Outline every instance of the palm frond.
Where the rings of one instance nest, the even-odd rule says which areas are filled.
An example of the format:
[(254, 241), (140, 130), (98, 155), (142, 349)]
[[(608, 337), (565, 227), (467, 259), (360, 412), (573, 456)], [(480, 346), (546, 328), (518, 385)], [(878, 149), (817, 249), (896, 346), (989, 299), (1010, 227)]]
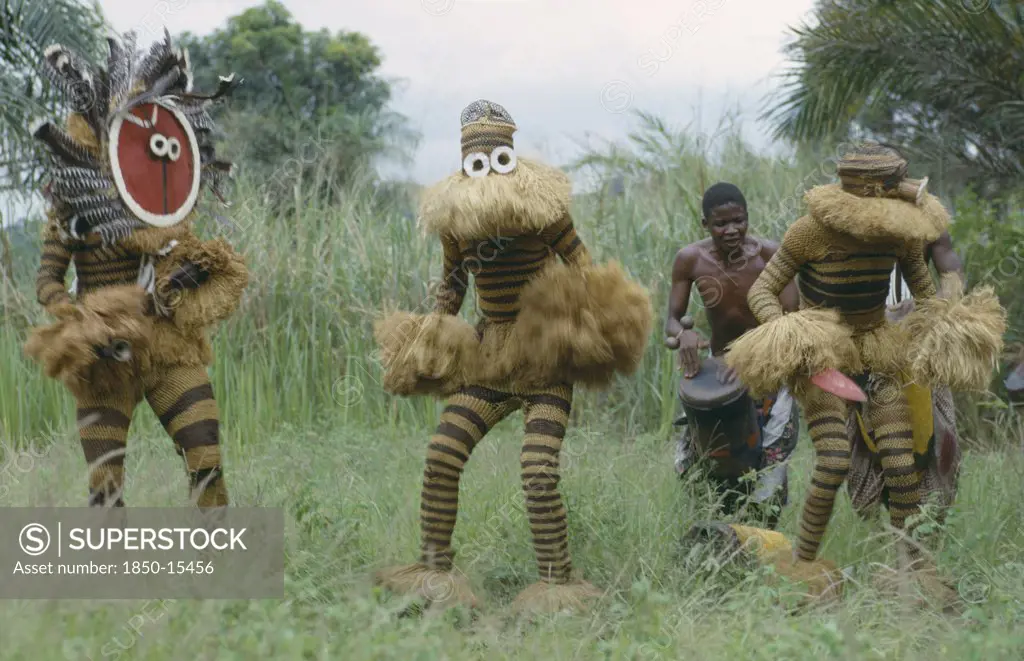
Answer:
[(60, 109), (68, 107), (72, 101), (54, 88), (42, 73), (40, 67), (46, 48), (55, 43), (63, 44), (73, 51), (84, 54), (94, 62), (99, 60), (101, 41), (98, 37), (103, 27), (102, 15), (97, 3), (81, 0), (0, 0), (0, 133), (0, 149), (5, 155), (4, 163), (0, 168), (0, 190), (27, 190), (39, 181), (41, 151), (31, 133), (37, 119), (54, 117)]
[(793, 38), (784, 51), (794, 65), (783, 73), (778, 92), (761, 116), (773, 125), (775, 138), (804, 141), (843, 137), (856, 127), (889, 131), (919, 150), (967, 161), (994, 177), (1008, 179), (1024, 176), (1024, 2), (993, 0), (985, 11), (967, 11), (962, 0), (911, 0), (896, 2), (870, 2), (866, 0), (829, 0), (818, 3), (813, 24), (805, 23), (791, 30)]

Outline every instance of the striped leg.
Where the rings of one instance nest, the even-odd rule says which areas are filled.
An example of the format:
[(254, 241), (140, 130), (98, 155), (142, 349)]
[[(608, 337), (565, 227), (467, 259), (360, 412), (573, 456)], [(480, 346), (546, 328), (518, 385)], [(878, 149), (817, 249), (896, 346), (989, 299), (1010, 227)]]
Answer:
[[(887, 378), (876, 380), (870, 384), (868, 419), (874, 433), (886, 489), (888, 493), (888, 508), (891, 525), (898, 530), (907, 529), (907, 519), (919, 512), (922, 499), (922, 475), (917, 468), (913, 452), (913, 428), (911, 422), (910, 405), (898, 380)], [(938, 603), (944, 608), (958, 608), (960, 597), (955, 585), (939, 574), (938, 568), (916, 541), (902, 540), (896, 546), (900, 566), (910, 571), (926, 602)]]
[(842, 399), (811, 385), (802, 403), (808, 422), (808, 428), (816, 456), (810, 485), (803, 509), (796, 553), (799, 560), (814, 561), (832, 513), (836, 494), (846, 477), (850, 467), (850, 443), (847, 433), (847, 405)]
[(570, 580), (571, 560), (568, 548), (566, 512), (558, 488), (559, 476), (559, 456), (571, 408), (572, 386), (561, 386), (525, 396), (525, 436), (521, 454), (521, 477), (540, 576), (543, 581), (560, 584)]
[(183, 456), (190, 483), (192, 500), (201, 508), (228, 506), (228, 493), (224, 482), (219, 441), (219, 412), (205, 367), (172, 367), (162, 369), (148, 385), (146, 395), (151, 407), (174, 442), (178, 453)]
[(429, 570), (451, 571), (453, 555), (451, 541), (457, 519), (459, 480), (470, 455), (477, 444), (491, 428), (517, 408), (520, 404), (511, 394), (480, 387), (467, 387), (452, 397), (443, 412), (438, 426), (430, 441), (427, 454), (421, 496), (420, 516), (421, 520), (422, 552), (421, 561)]
[(870, 406), (867, 417), (877, 446), (885, 485), (888, 492), (890, 521), (894, 528), (904, 529), (907, 518), (917, 513), (921, 503), (920, 485), (921, 475), (916, 466), (913, 451), (913, 430), (911, 422), (909, 405), (900, 383), (894, 379), (885, 378), (873, 381), (870, 387)]
[(555, 613), (567, 610), (586, 610), (591, 600), (600, 598), (602, 591), (586, 581), (571, 578), (572, 569), (567, 537), (567, 515), (559, 491), (559, 456), (571, 408), (572, 386), (568, 384), (523, 395), (525, 406), (525, 436), (521, 454), (521, 476), (540, 579), (522, 590), (510, 605), (514, 611)]
[(89, 506), (124, 507), (123, 493), (124, 483), (124, 462), (127, 438), (133, 412), (139, 398), (137, 394), (131, 391), (110, 396), (81, 398), (77, 403), (77, 422), (81, 441), (89, 471)]

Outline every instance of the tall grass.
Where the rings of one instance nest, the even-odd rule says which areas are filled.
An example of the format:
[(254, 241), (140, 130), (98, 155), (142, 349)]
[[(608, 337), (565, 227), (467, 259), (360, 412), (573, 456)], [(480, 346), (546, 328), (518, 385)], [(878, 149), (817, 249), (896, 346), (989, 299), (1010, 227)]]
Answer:
[[(438, 241), (419, 234), (413, 204), (366, 183), (335, 191), (329, 206), (321, 193), (332, 177), (329, 169), (308, 169), (301, 180), (285, 165), (270, 181), (243, 177), (236, 183), (232, 209), (220, 210), (208, 204), (197, 223), (202, 236), (224, 235), (247, 257), (252, 279), (239, 311), (214, 334), (215, 361), (211, 373), (225, 432), (246, 442), (283, 428), (414, 426), (420, 430), (435, 424), (439, 403), (425, 398), (393, 398), (382, 392), (372, 337), (373, 315), (388, 307), (425, 311), (442, 263)], [(680, 247), (702, 237), (699, 204), (703, 188), (720, 179), (738, 184), (748, 199), (752, 232), (777, 240), (801, 211), (801, 194), (811, 186), (831, 180), (835, 157), (827, 151), (787, 157), (761, 154), (746, 146), (733, 126), (712, 134), (695, 135), (666, 127), (655, 118), (645, 117), (628, 146), (592, 152), (575, 164), (580, 173), (596, 174), (600, 182), (617, 173), (623, 185), (578, 195), (572, 209), (582, 237), (598, 260), (618, 259), (651, 293), (657, 318), (642, 365), (634, 377), (620, 379), (608, 392), (579, 392), (575, 421), (609, 425), (625, 434), (667, 430), (676, 412), (674, 355), (661, 346), (661, 331), (673, 257)], [(10, 275), (0, 288), (0, 426), (5, 436), (19, 442), (71, 422), (72, 399), (21, 355), (20, 346), (30, 325), (46, 321), (34, 295), (35, 269), (38, 263), (38, 227), (31, 228), (34, 243), (14, 250)], [(137, 412), (137, 425), (157, 430), (157, 420), (146, 410)], [(695, 295), (691, 309), (706, 330), (699, 300)], [(473, 318), (475, 302), (470, 293), (462, 312)], [(1018, 283), (1004, 278), (1001, 287), (1010, 292)], [(285, 201), (280, 190), (292, 191)]]

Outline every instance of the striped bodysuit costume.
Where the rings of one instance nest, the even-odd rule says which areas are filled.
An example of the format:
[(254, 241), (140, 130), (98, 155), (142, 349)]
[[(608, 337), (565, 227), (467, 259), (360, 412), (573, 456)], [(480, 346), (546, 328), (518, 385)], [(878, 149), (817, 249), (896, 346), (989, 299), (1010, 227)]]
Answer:
[[(169, 34), (141, 59), (135, 51), (135, 34), (127, 33), (121, 41), (111, 38), (107, 69), (97, 70), (61, 45), (46, 49), (45, 67), (54, 83), (79, 95), (90, 84), (94, 102), (85, 113), (72, 113), (65, 129), (46, 121), (34, 133), (51, 151), (49, 222), (45, 228), (36, 290), (39, 303), (58, 321), (33, 330), (25, 351), (42, 364), (48, 376), (61, 380), (75, 396), (81, 442), (89, 469), (89, 505), (124, 507), (124, 459), (133, 409), (145, 398), (163, 425), (185, 465), (192, 499), (201, 509), (228, 505), (220, 448), (218, 408), (207, 372), (213, 353), (205, 329), (233, 313), (248, 279), (243, 260), (221, 240), (202, 242), (191, 232), (191, 217), (201, 185), (206, 184), (216, 193), (231, 164), (215, 159), (208, 105), (235, 85), (228, 77), (214, 96), (191, 94), (192, 74), (186, 53), (172, 47)], [(72, 265), (76, 276), (70, 291), (64, 281)]]
[[(924, 258), (924, 246), (945, 231), (950, 217), (937, 198), (925, 192), (927, 181), (907, 180), (905, 159), (889, 147), (864, 144), (838, 163), (841, 183), (815, 187), (805, 194), (808, 213), (790, 225), (778, 250), (748, 293), (749, 306), (761, 325), (732, 343), (726, 360), (755, 391), (770, 392), (781, 383), (790, 384), (805, 413), (816, 457), (793, 551), (798, 573), (816, 563), (838, 492), (851, 468), (850, 402), (815, 385), (810, 378), (828, 369), (836, 369), (856, 381), (868, 397), (862, 408), (880, 460), (892, 527), (905, 530), (922, 503), (922, 474), (914, 459), (914, 430), (905, 387), (910, 383), (956, 388), (986, 387), (1001, 346), (1005, 315), (991, 291), (981, 288), (964, 298), (959, 291), (948, 299), (938, 298)], [(918, 306), (903, 323), (891, 323), (886, 316), (891, 271), (897, 263)], [(800, 296), (800, 311), (785, 315), (777, 296), (795, 276)], [(918, 547), (898, 543), (912, 569), (926, 568)]]
[[(897, 261), (907, 276), (910, 289), (917, 298), (934, 296), (935, 288), (921, 254), (914, 245), (868, 244), (827, 230), (804, 218), (793, 224), (777, 257), (764, 270), (763, 283), (750, 289), (750, 308), (762, 324), (783, 316), (776, 294), (796, 275), (802, 309), (819, 307), (840, 310), (841, 320), (852, 328), (854, 342), (867, 343), (867, 338), (891, 341), (882, 330), (888, 327), (885, 315), (890, 273)], [(868, 420), (881, 455), (886, 484), (891, 495), (891, 522), (895, 528), (903, 528), (906, 518), (916, 512), (920, 504), (918, 474), (913, 457), (913, 436), (898, 363), (888, 362), (886, 354), (862, 355), (867, 370), (857, 375), (874, 406), (869, 409)], [(850, 468), (850, 446), (847, 432), (848, 404), (838, 396), (809, 386), (801, 398), (816, 456), (809, 492), (806, 498), (798, 536), (797, 555), (804, 560), (814, 560), (832, 512), (835, 497)]]
[[(477, 386), (463, 386), (449, 401), (429, 445), (422, 493), (421, 520), (423, 543), (421, 562), (429, 568), (448, 570), (452, 568), (451, 540), (457, 511), (459, 477), (474, 447), (493, 426), (521, 407), (525, 418), (525, 434), (521, 456), (521, 476), (540, 577), (555, 583), (569, 582), (571, 565), (566, 529), (566, 514), (558, 489), (558, 457), (571, 410), (573, 387), (570, 382), (543, 388), (519, 388), (512, 386), (500, 389)], [(567, 263), (582, 266), (590, 264), (590, 255), (578, 236), (569, 219), (536, 234), (515, 237), (485, 261), (476, 256), (487, 250), (473, 241), (444, 241), (445, 276), (438, 294), (438, 313), (457, 315), (462, 305), (469, 274), (467, 263), (481, 262), (473, 274), (483, 319), (477, 330), (482, 334), (511, 322), (519, 312), (519, 297), (526, 283), (548, 263), (560, 257)]]
[[(580, 382), (601, 388), (617, 373), (632, 373), (641, 359), (653, 317), (648, 295), (614, 265), (595, 266), (569, 215), (571, 183), (562, 172), (515, 155), (512, 138), (516, 126), (502, 107), (480, 100), (465, 109), (462, 119), (463, 170), (438, 184), (424, 195), (420, 220), (425, 229), (439, 237), (443, 252), (443, 273), (432, 314), (393, 313), (377, 323), (375, 333), (385, 367), (384, 388), (403, 397), (420, 393), (448, 399), (428, 446), (420, 503), (421, 555), (419, 562), (378, 571), (376, 581), (393, 591), (418, 594), (439, 607), (477, 603), (466, 577), (456, 572), (451, 541), (458, 512), (460, 478), (474, 450), (489, 431), (514, 411), (524, 411), (524, 435), (520, 457), (521, 480), (540, 580), (520, 593), (512, 607), (527, 610), (581, 606), (599, 593), (590, 583), (574, 578), (567, 531), (567, 513), (559, 489), (559, 456), (572, 408), (574, 387)], [(472, 277), (481, 318), (475, 327), (458, 317)]]

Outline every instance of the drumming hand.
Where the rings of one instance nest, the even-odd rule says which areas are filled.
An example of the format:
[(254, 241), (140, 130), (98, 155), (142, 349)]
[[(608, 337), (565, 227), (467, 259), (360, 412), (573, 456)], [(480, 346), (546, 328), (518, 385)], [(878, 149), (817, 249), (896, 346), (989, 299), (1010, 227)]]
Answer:
[(721, 384), (725, 384), (732, 383), (738, 376), (735, 368), (723, 366), (718, 370), (718, 378)]
[(700, 372), (700, 361), (698, 353), (699, 350), (708, 347), (708, 343), (703, 339), (693, 330), (684, 330), (678, 335), (679, 349), (679, 357), (680, 365), (684, 373), (684, 378), (693, 378)]

